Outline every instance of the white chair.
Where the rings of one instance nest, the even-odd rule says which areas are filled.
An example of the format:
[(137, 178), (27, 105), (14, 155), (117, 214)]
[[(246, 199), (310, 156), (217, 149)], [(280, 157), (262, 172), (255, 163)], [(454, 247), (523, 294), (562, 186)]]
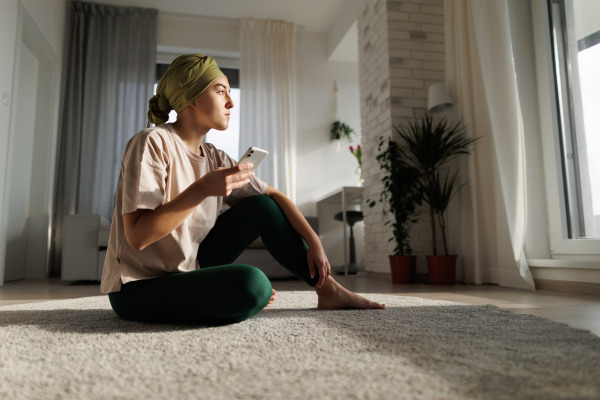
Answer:
[(110, 222), (102, 216), (90, 214), (67, 215), (63, 222), (63, 236), (62, 251), (61, 280), (68, 281), (100, 281), (102, 272), (110, 230)]

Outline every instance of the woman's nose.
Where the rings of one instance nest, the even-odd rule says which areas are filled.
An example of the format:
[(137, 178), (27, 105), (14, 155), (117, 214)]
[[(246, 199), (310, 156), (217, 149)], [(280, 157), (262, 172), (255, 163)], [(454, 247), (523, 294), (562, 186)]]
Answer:
[(228, 94), (228, 100), (226, 104), (226, 106), (229, 110), (230, 109), (234, 107), (234, 102), (232, 98)]

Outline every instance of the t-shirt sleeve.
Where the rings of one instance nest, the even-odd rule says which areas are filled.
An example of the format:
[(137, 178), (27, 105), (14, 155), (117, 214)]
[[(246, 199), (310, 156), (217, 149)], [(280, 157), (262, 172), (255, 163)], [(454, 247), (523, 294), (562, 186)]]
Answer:
[(122, 162), (123, 185), (122, 192), (122, 206), (121, 213), (125, 214), (133, 212), (139, 209), (155, 209), (164, 203), (168, 162), (168, 157), (164, 149), (164, 145), (158, 136), (146, 132), (137, 135), (130, 141), (125, 151)]
[[(232, 206), (239, 202), (241, 200), (245, 198), (266, 193), (268, 186), (265, 182), (255, 176), (250, 179), (249, 183), (239, 188), (232, 191), (230, 195), (223, 198), (223, 200), (227, 205)], [(224, 167), (229, 167), (237, 165), (237, 162), (222, 150), (218, 150), (219, 156), (222, 160)]]

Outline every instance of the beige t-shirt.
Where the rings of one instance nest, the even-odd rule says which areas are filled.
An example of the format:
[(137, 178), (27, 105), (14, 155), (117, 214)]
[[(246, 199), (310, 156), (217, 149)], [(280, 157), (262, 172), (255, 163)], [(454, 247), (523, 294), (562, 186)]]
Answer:
[(122, 284), (136, 280), (152, 278), (179, 271), (190, 271), (199, 268), (196, 258), (199, 244), (203, 240), (214, 225), (223, 201), (229, 205), (234, 205), (237, 201), (250, 196), (266, 193), (267, 185), (256, 177), (251, 178), (250, 182), (241, 188), (235, 190), (227, 197), (210, 197), (203, 200), (183, 223), (169, 234), (140, 251), (133, 249), (126, 241), (122, 215), (141, 209), (155, 209), (173, 199), (197, 180), (207, 173), (217, 168), (235, 166), (236, 162), (224, 152), (207, 143), (202, 144), (202, 156), (192, 153), (177, 134), (171, 124), (164, 124), (159, 126), (142, 130), (129, 141), (124, 152), (115, 200), (115, 208), (101, 283), (101, 293), (109, 293), (119, 291)]

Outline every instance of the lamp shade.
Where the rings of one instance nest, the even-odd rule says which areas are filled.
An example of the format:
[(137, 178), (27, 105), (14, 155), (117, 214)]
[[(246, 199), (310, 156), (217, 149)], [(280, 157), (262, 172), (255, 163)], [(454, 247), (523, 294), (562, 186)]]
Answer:
[(428, 89), (428, 108), (429, 112), (434, 113), (445, 111), (452, 106), (453, 102), (443, 82), (438, 82), (430, 85)]

